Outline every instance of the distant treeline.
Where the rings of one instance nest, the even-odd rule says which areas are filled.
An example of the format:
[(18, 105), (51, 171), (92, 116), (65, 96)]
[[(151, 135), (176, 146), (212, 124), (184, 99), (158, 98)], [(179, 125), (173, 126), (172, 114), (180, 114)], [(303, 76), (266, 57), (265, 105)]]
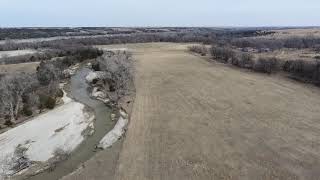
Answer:
[(44, 38), (60, 36), (66, 36), (79, 35), (80, 31), (79, 29), (69, 28), (0, 28), (0, 40), (13, 39), (19, 39), (38, 38)]
[[(210, 28), (178, 29), (177, 27), (177, 32), (173, 31), (175, 29), (170, 29), (169, 32), (163, 32), (165, 29), (146, 29), (145, 32), (151, 32), (155, 31), (155, 33), (140, 33), (126, 32), (128, 34), (119, 34), (115, 33), (114, 35), (106, 37), (95, 37), (63, 39), (39, 42), (32, 42), (16, 43), (13, 41), (8, 41), (5, 43), (0, 45), (0, 51), (25, 49), (29, 48), (34, 49), (42, 48), (59, 49), (63, 48), (63, 46), (71, 46), (75, 44), (88, 46), (89, 45), (106, 45), (110, 44), (133, 43), (160, 42), (198, 42), (206, 44), (214, 44), (222, 46), (232, 46), (242, 48), (250, 47), (259, 49), (264, 48), (269, 48), (270, 50), (274, 50), (284, 48), (320, 48), (320, 38), (311, 36), (301, 37), (291, 37), (280, 39), (261, 38), (257, 37), (275, 33), (271, 31), (255, 30), (227, 30), (223, 29), (219, 30)], [(256, 37), (258, 38), (251, 38)]]
[(1, 58), (0, 60), (0, 64), (15, 64), (31, 62), (38, 62), (43, 61), (52, 60), (52, 58), (56, 58), (60, 57), (67, 58), (70, 62), (70, 59), (79, 59), (79, 60), (95, 58), (103, 53), (102, 51), (92, 47), (75, 44), (76, 45), (70, 46), (64, 46), (59, 49), (53, 49), (45, 50), (44, 52), (31, 54), (16, 56)]
[(144, 34), (119, 35), (116, 35), (108, 37), (92, 37), (75, 39), (75, 38), (68, 39), (47, 41), (37, 42), (32, 42), (16, 43), (12, 41), (9, 41), (4, 44), (0, 44), (0, 51), (27, 49), (49, 48), (52, 49), (63, 49), (67, 46), (82, 45), (86, 46), (91, 45), (103, 45), (114, 44), (133, 43), (156, 42), (204, 42), (209, 43), (213, 40), (205, 34), (195, 33), (146, 33), (148, 34), (142, 33)]
[(277, 39), (257, 38), (242, 38), (234, 39), (230, 40), (230, 44), (237, 47), (244, 48), (248, 47), (255, 48), (269, 48), (273, 50), (284, 48), (295, 48), (299, 49), (308, 48), (320, 48), (320, 38), (318, 37), (310, 36), (306, 36), (304, 37), (290, 37), (281, 39)]

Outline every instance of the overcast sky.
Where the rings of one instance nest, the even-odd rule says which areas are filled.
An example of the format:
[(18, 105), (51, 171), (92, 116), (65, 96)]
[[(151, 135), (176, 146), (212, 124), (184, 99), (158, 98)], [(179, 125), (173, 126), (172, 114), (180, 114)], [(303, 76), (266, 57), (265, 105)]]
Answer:
[(147, 26), (320, 26), (320, 0), (221, 0), (0, 0), (0, 27), (45, 26)]

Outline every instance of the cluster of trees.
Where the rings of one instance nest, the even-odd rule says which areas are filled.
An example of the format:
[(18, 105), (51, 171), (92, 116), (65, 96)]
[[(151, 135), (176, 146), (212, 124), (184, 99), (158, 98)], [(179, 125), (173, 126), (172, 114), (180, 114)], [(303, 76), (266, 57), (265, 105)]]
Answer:
[(76, 45), (72, 46), (67, 46), (59, 47), (62, 49), (53, 49), (47, 50), (44, 52), (18, 56), (8, 57), (4, 57), (0, 58), (0, 64), (14, 64), (30, 62), (37, 62), (51, 60), (52, 58), (59, 57), (64, 57), (65, 61), (70, 61), (68, 62), (72, 64), (71, 60), (72, 61), (81, 61), (87, 59), (94, 59), (103, 54), (103, 51), (99, 50), (99, 49), (87, 46), (79, 45)]
[(210, 50), (212, 57), (218, 61), (225, 63), (228, 63), (241, 68), (251, 69), (258, 72), (269, 73), (269, 74), (277, 70), (278, 68), (278, 59), (274, 58), (258, 58), (256, 61), (254, 58), (251, 54), (247, 53), (238, 53), (229, 48), (225, 47), (218, 47), (212, 46)]
[(261, 29), (223, 29), (201, 28), (196, 28), (182, 29), (177, 28), (169, 31), (170, 32), (159, 32), (151, 33), (148, 31), (144, 33), (128, 33), (116, 34), (111, 36), (107, 36), (79, 38), (64, 39), (38, 42), (31, 42), (17, 43), (10, 41), (0, 45), (0, 50), (16, 50), (29, 48), (34, 49), (42, 48), (57, 49), (62, 49), (67, 46), (82, 45), (88, 46), (89, 45), (104, 45), (109, 44), (132, 43), (159, 42), (198, 42), (207, 44), (226, 45), (234, 46), (242, 48), (250, 47), (259, 49), (264, 48), (268, 48), (272, 50), (283, 48), (320, 48), (320, 38), (312, 36), (298, 37), (291, 37), (279, 39), (259, 38), (250, 38), (274, 33), (274, 32)]
[(69, 47), (83, 45), (81, 46), (98, 45), (119, 44), (130, 43), (134, 43), (157, 42), (201, 42), (210, 43), (213, 38), (213, 34), (208, 34), (208, 32), (188, 32), (184, 33), (174, 32), (170, 32), (166, 33), (144, 33), (136, 34), (116, 35), (105, 37), (91, 37), (75, 39), (64, 39), (47, 41), (37, 42), (31, 42), (17, 43), (10, 41), (6, 43), (0, 45), (0, 51), (14, 50), (25, 49), (37, 49), (41, 48), (58, 49), (64, 49), (65, 47)]
[(283, 48), (294, 48), (298, 49), (309, 48), (319, 48), (320, 46), (320, 38), (319, 38), (312, 36), (307, 36), (305, 37), (290, 37), (281, 39), (277, 39), (257, 38), (239, 38), (230, 40), (230, 44), (237, 47), (244, 48), (248, 47), (260, 49), (263, 48), (268, 48), (272, 50), (275, 50)]
[[(61, 95), (57, 81), (53, 79), (51, 83), (46, 85), (42, 84), (43, 80), (38, 78), (41, 77), (37, 74), (17, 73), (19, 74), (14, 74), (6, 75), (0, 79), (0, 119), (3, 119), (5, 121), (5, 125), (9, 126), (16, 122), (16, 121), (21, 115), (26, 116), (30, 116), (38, 110), (40, 112), (44, 109), (48, 108), (51, 109), (55, 106), (57, 98), (59, 94)], [(53, 73), (49, 70), (40, 70), (43, 71)], [(47, 67), (41, 67), (42, 69)]]
[(269, 74), (278, 70), (279, 70), (279, 66), (280, 64), (278, 59), (273, 57), (267, 58), (259, 57), (261, 58), (258, 58), (254, 65), (253, 69), (256, 71), (265, 73), (269, 73)]
[(320, 61), (318, 60), (313, 61), (307, 60), (286, 60), (281, 61), (274, 57), (262, 57), (255, 59), (248, 53), (237, 53), (230, 48), (222, 47), (217, 47), (213, 46), (210, 50), (212, 57), (218, 61), (231, 64), (238, 67), (243, 68), (251, 69), (257, 72), (267, 73), (269, 74), (281, 70), (290, 74), (290, 77), (300, 81), (311, 83), (318, 85), (320, 85)]
[[(19, 39), (38, 38), (44, 38), (60, 36), (69, 36), (80, 35), (84, 35), (84, 33), (81, 33), (81, 29), (73, 28), (0, 28), (0, 40), (11, 39)], [(96, 33), (91, 32), (89, 33), (85, 33), (85, 35), (95, 35), (99, 33)]]
[(276, 32), (272, 31), (271, 31), (267, 29), (248, 28), (236, 29), (232, 29), (226, 28), (224, 29), (219, 30), (221, 31), (217, 31), (217, 35), (222, 38), (225, 39), (230, 39), (246, 37), (250, 37), (263, 36), (273, 34)]
[(202, 56), (206, 56), (208, 52), (208, 50), (205, 45), (196, 45), (188, 47), (188, 50), (192, 52), (200, 54)]
[(235, 57), (235, 53), (232, 49), (224, 47), (220, 47), (212, 46), (210, 50), (210, 52), (213, 58), (218, 59), (216, 60), (221, 61), (225, 63), (226, 63), (231, 59)]
[(44, 38), (62, 36), (78, 36), (99, 35), (103, 35), (110, 34), (114, 35), (119, 34), (127, 34), (142, 33), (140, 32), (147, 33), (151, 33), (174, 32), (178, 32), (184, 29), (190, 29), (188, 28), (118, 28), (98, 27), (80, 27), (76, 28), (0, 28), (0, 40), (13, 39), (19, 39), (40, 38)]
[(29, 74), (27, 73), (20, 73), (4, 75), (0, 76), (0, 120), (4, 120), (5, 125), (9, 126), (15, 123), (17, 119), (22, 116), (30, 116), (36, 113), (41, 113), (45, 109), (52, 109), (56, 106), (57, 99), (63, 96), (63, 92), (59, 87), (59, 82), (66, 77), (63, 73), (64, 70), (73, 65), (86, 59), (92, 59), (100, 56), (104, 53), (96, 48), (82, 47), (75, 47), (67, 49), (69, 48), (63, 50), (63, 54), (68, 56), (49, 61), (42, 61), (37, 68), (37, 72)]
[[(17, 74), (13, 75), (7, 75), (1, 78), (0, 87), (0, 102), (1, 106), (0, 107), (0, 111), (2, 116), (6, 117), (7, 122), (6, 122), (8, 125), (16, 120), (20, 112), (21, 107), (23, 98), (29, 94), (32, 94), (33, 89), (37, 86), (37, 81), (34, 75), (26, 74)], [(28, 99), (30, 98), (26, 98), (24, 99)]]
[(320, 61), (297, 60), (288, 60), (283, 64), (282, 69), (286, 72), (290, 73), (292, 78), (296, 79), (297, 80), (305, 82), (313, 83), (317, 85), (320, 85)]
[(133, 59), (131, 58), (131, 54), (125, 51), (120, 51), (116, 52), (109, 52), (100, 57), (96, 59), (95, 63), (92, 64), (92, 68), (96, 71), (103, 71), (105, 74), (102, 85), (101, 87), (108, 96), (113, 103), (116, 103), (121, 98), (131, 93), (134, 87), (133, 82), (133, 70), (134, 72), (133, 63)]

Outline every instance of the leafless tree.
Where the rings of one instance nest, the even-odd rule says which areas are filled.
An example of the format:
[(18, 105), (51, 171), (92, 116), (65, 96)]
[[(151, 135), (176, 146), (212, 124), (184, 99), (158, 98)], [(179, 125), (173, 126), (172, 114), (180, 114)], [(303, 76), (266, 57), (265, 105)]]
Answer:
[(201, 56), (205, 56), (207, 54), (208, 50), (205, 45), (196, 45), (188, 47), (188, 50), (192, 52), (200, 54)]
[(133, 61), (129, 52), (121, 51), (118, 52), (117, 52), (113, 55), (105, 55), (102, 57), (98, 58), (99, 66), (101, 70), (106, 72), (110, 77), (106, 79), (108, 84), (107, 91), (115, 92), (116, 96), (117, 97), (111, 98), (116, 101), (120, 98), (130, 92), (131, 87), (133, 84)]
[(10, 115), (10, 119), (13, 123), (14, 122), (18, 116), (22, 103), (22, 95), (33, 89), (37, 84), (38, 83), (35, 77), (29, 74), (14, 74), (12, 75), (7, 75), (2, 78), (0, 84), (0, 104), (2, 108), (3, 111), (5, 111), (4, 114), (8, 114)]
[(61, 70), (56, 67), (51, 63), (42, 61), (38, 67), (37, 70), (37, 77), (41, 85), (48, 85), (52, 82), (58, 80), (62, 72), (61, 71)]

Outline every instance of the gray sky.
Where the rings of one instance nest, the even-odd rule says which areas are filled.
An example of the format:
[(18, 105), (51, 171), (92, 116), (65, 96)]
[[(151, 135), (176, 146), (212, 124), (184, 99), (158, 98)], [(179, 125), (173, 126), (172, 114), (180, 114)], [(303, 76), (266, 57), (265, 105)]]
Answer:
[(218, 0), (117, 0), (0, 0), (0, 27), (4, 27), (13, 26), (17, 27), (28, 26), (320, 26), (320, 0)]

